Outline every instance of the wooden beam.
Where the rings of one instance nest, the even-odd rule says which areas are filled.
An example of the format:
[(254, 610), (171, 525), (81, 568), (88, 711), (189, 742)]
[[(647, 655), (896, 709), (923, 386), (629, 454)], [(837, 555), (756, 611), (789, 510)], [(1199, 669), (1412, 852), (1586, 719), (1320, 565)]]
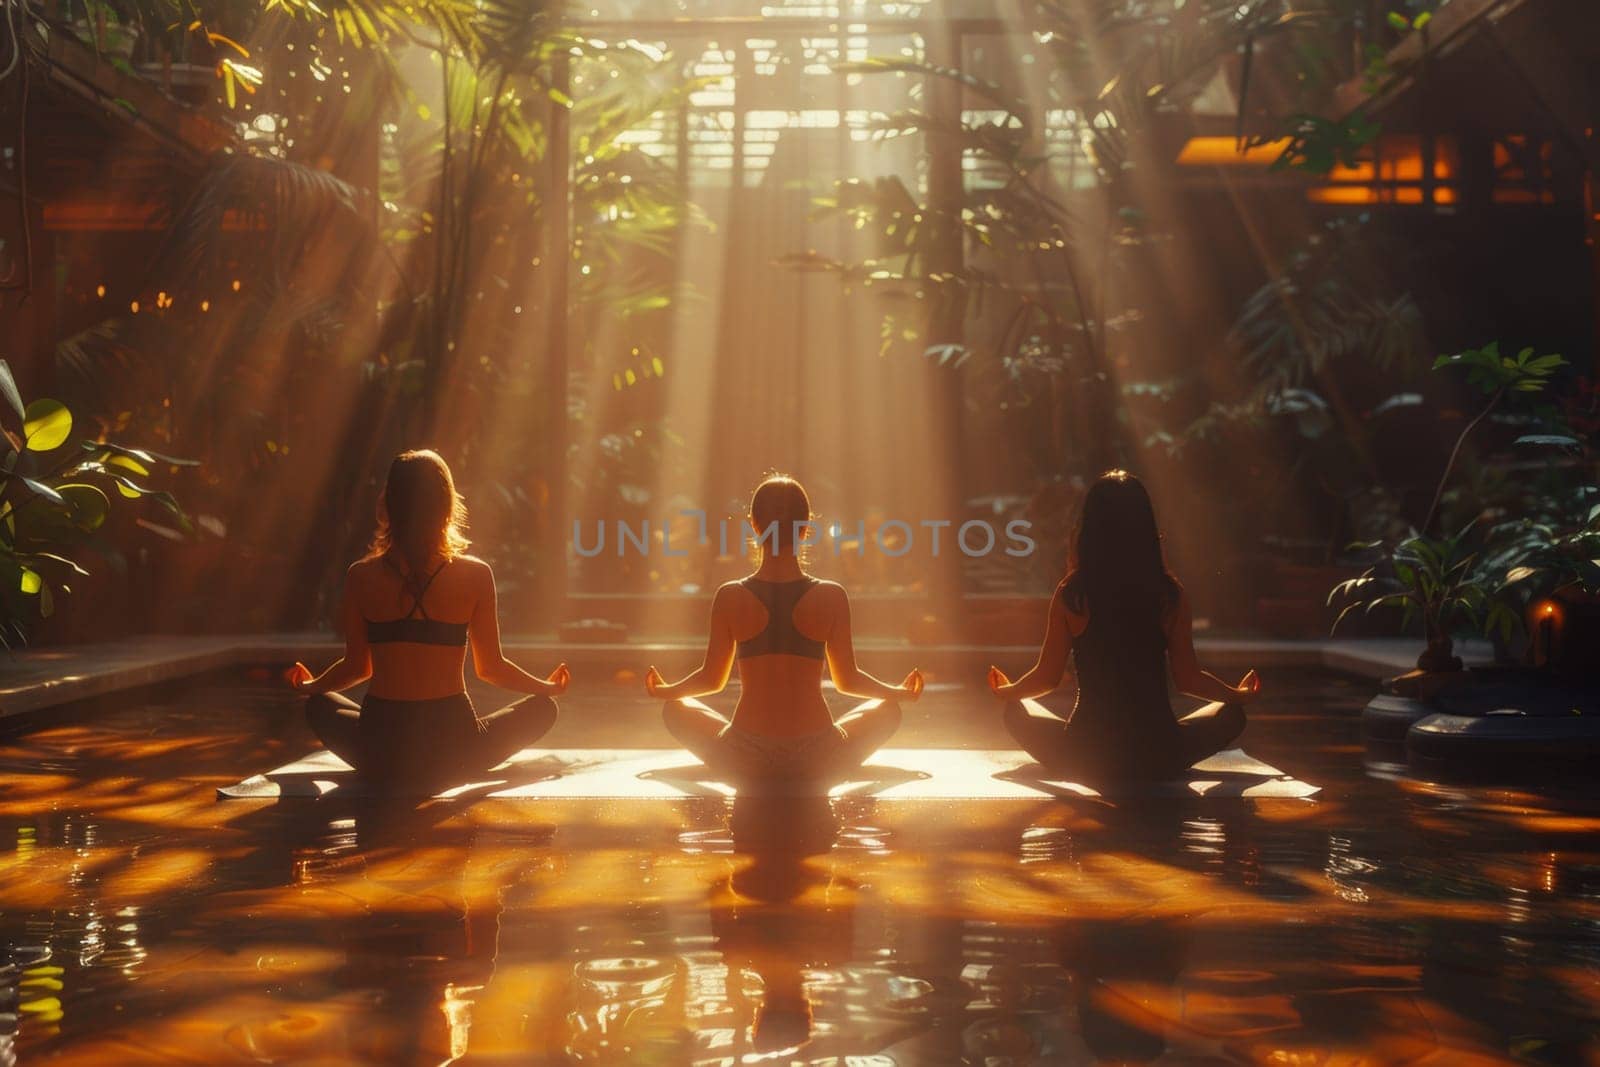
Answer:
[(35, 22), (46, 27), (48, 35), (42, 43), (34, 38), (32, 29), (18, 31), (48, 81), (98, 107), (103, 112), (144, 131), (177, 153), (177, 161), (196, 171), (216, 152), (239, 144), (235, 132), (196, 109), (167, 96), (152, 83), (114, 67), (62, 28)]
[(1425, 54), (1437, 60), (1464, 44), (1470, 34), (1483, 19), (1499, 20), (1528, 4), (1533, 0), (1454, 0), (1436, 12), (1424, 31), (1410, 33), (1386, 55), (1385, 62), (1389, 69), (1398, 72), (1374, 93), (1368, 94), (1363, 74), (1350, 78), (1334, 91), (1334, 110), (1341, 115), (1347, 115), (1363, 107), (1372, 106), (1380, 107), (1409, 89), (1416, 81), (1416, 73)]

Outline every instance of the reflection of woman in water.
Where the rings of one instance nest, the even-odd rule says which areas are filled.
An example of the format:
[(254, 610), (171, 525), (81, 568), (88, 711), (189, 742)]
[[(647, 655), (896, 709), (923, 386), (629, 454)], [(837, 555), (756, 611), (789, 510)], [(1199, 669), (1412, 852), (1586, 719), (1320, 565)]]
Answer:
[[(1140, 480), (1124, 471), (1110, 471), (1096, 481), (1085, 498), (1065, 577), (1051, 598), (1047, 626), (1035, 667), (1013, 683), (996, 667), (989, 668), (989, 686), (1005, 702), (1004, 722), (1017, 743), (1045, 767), (1096, 781), (1170, 777), (1227, 746), (1245, 727), (1244, 705), (1257, 697), (1261, 684), (1253, 669), (1234, 687), (1200, 668), (1193, 645), (1191, 607), (1182, 587), (1166, 569), (1151, 501)], [(1070, 655), (1075, 664), (1079, 693), (1066, 722), (1033, 699), (1057, 688), (1065, 673)], [(1167, 687), (1168, 673), (1178, 690), (1212, 702), (1180, 720), (1174, 718)]]
[[(750, 503), (750, 521), (760, 540), (760, 562), (753, 575), (721, 586), (714, 595), (707, 648), (702, 666), (680, 681), (668, 685), (652, 665), (645, 680), (650, 695), (665, 699), (664, 722), (675, 738), (716, 772), (749, 780), (828, 776), (857, 766), (893, 734), (901, 722), (900, 702), (915, 701), (924, 687), (921, 673), (913, 669), (899, 686), (882, 682), (856, 665), (848, 599), (843, 586), (805, 574), (799, 552), (813, 514), (802, 486), (789, 477), (773, 476), (760, 483)], [(696, 698), (722, 691), (737, 659), (742, 689), (730, 722)], [(835, 722), (820, 690), (824, 660), (838, 692), (869, 699)]]
[[(361, 771), (385, 779), (441, 779), (484, 771), (545, 735), (556, 719), (554, 696), (566, 690), (571, 675), (563, 663), (547, 678), (535, 677), (504, 657), (500, 640), (494, 577), (487, 563), (465, 554), (465, 509), (444, 459), (430, 450), (401, 453), (391, 464), (380, 505), (377, 531), (369, 554), (349, 568), (339, 620), (346, 643), (346, 654), (317, 677), (298, 663), (291, 674), (296, 688), (309, 694), (307, 719), (326, 747)], [(477, 676), (484, 682), (533, 695), (480, 718), (464, 688), (464, 663), (469, 642)], [(371, 684), (361, 705), (339, 694), (371, 677)]]
[(761, 976), (762, 992), (750, 1025), (751, 1050), (763, 1056), (800, 1048), (811, 1040), (812, 1007), (804, 985), (806, 968), (851, 958), (854, 930), (849, 910), (800, 901), (808, 890), (827, 887), (829, 875), (812, 861), (832, 850), (840, 824), (826, 796), (777, 798), (742, 795), (734, 798), (731, 825), (734, 850), (744, 865), (713, 889), (711, 927), (728, 972), (730, 999), (739, 1000), (740, 975), (747, 969)]
[(1177, 1016), (1182, 994), (1177, 988), (1187, 962), (1190, 933), (1182, 920), (1146, 918), (1121, 921), (1086, 919), (1062, 925), (1057, 933), (1063, 967), (1071, 974), (1079, 1037), (1100, 1062), (1139, 1063), (1154, 1061), (1168, 1051), (1168, 1021)]

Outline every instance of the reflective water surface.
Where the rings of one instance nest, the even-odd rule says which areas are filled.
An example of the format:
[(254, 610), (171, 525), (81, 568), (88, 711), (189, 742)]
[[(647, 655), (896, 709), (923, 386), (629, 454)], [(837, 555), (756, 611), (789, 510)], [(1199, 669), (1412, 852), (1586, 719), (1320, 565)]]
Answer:
[[(1252, 753), (1325, 788), (1315, 801), (906, 801), (695, 798), (678, 802), (462, 800), (387, 807), (355, 800), (216, 802), (214, 789), (311, 749), (294, 698), (242, 677), (209, 678), (169, 697), (145, 697), (0, 743), (0, 1063), (295, 1063), (900, 1064), (1600, 1062), (1600, 787), (1573, 783), (1530, 792), (1410, 782), (1361, 747), (1356, 712), (1371, 691), (1363, 682), (1281, 676), (1243, 739)], [(650, 704), (622, 690), (567, 700), (551, 746), (668, 745)], [(1005, 747), (996, 708), (973, 692), (933, 693), (914, 709), (896, 745)]]

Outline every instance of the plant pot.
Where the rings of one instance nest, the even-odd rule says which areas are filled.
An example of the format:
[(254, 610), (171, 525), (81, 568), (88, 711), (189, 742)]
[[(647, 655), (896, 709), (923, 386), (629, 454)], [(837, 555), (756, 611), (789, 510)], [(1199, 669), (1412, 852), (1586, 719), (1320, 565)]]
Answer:
[(1430, 703), (1444, 689), (1461, 682), (1466, 676), (1466, 672), (1461, 670), (1428, 671), (1420, 668), (1383, 681), (1383, 690), (1395, 696)]
[(1463, 661), (1453, 653), (1453, 642), (1448, 638), (1430, 640), (1417, 662), (1417, 670), (1428, 673), (1454, 673), (1463, 671)]
[(137, 47), (139, 37), (138, 28), (108, 21), (103, 28), (94, 23), (80, 19), (72, 24), (74, 32), (81, 40), (103, 57), (129, 60)]
[(215, 90), (216, 74), (214, 67), (198, 63), (162, 62), (147, 62), (139, 65), (138, 69), (142, 75), (159, 86), (169, 95), (190, 104), (199, 105), (209, 100)]

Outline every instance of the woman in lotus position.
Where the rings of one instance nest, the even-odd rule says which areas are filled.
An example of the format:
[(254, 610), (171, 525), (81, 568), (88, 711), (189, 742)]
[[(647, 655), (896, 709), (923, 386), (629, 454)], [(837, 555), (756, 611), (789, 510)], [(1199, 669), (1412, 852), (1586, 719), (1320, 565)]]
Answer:
[[(545, 735), (556, 719), (554, 696), (566, 690), (571, 674), (563, 663), (547, 678), (536, 677), (505, 658), (500, 641), (494, 576), (488, 564), (464, 553), (466, 511), (445, 461), (432, 450), (402, 452), (391, 464), (380, 503), (376, 535), (368, 555), (349, 567), (340, 615), (346, 654), (316, 677), (298, 662), (290, 674), (297, 690), (309, 693), (307, 719), (325, 746), (364, 774), (383, 779), (437, 781), (486, 770)], [(464, 661), (470, 641), (476, 675), (485, 682), (532, 695), (481, 718), (465, 690)], [(370, 678), (369, 690), (360, 705), (339, 693)]]
[[(803, 487), (791, 477), (773, 476), (762, 482), (752, 497), (749, 518), (760, 539), (760, 564), (750, 577), (722, 585), (714, 596), (707, 647), (702, 665), (682, 680), (668, 685), (653, 665), (646, 675), (647, 692), (665, 700), (665, 727), (681, 744), (718, 773), (743, 780), (822, 778), (857, 767), (893, 734), (901, 722), (900, 703), (915, 701), (924, 689), (921, 672), (913, 669), (899, 686), (882, 682), (857, 666), (853, 648), (848, 597), (841, 585), (806, 575), (797, 549), (813, 516)], [(737, 659), (742, 687), (731, 722), (696, 698), (722, 691)], [(868, 699), (835, 722), (820, 689), (824, 662), (839, 693)]]
[[(1013, 683), (995, 666), (987, 678), (993, 693), (1005, 701), (1004, 723), (1019, 745), (1045, 767), (1093, 781), (1169, 778), (1229, 745), (1245, 728), (1243, 705), (1258, 697), (1261, 682), (1253, 669), (1234, 687), (1200, 668), (1193, 645), (1191, 608), (1182, 587), (1166, 569), (1150, 497), (1137, 477), (1116, 469), (1097, 479), (1085, 498), (1066, 573), (1051, 599), (1047, 626), (1035, 666)], [(1034, 700), (1058, 687), (1071, 655), (1079, 684), (1075, 706), (1065, 722)], [(1168, 674), (1179, 691), (1212, 702), (1179, 720), (1174, 718), (1167, 687)]]

